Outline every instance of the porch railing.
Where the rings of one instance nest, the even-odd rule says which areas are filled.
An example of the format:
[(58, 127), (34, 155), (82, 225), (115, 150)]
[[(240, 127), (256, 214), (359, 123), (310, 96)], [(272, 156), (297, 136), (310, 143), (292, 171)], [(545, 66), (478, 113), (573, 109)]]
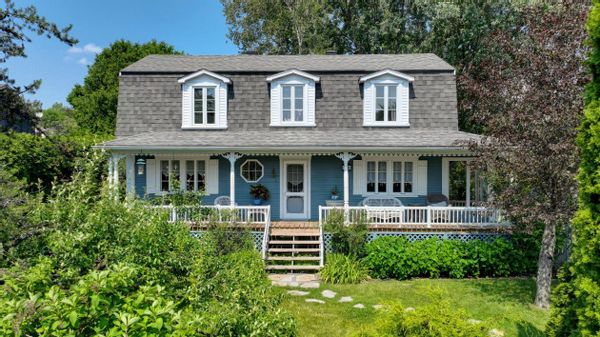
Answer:
[(410, 206), (390, 207), (350, 206), (348, 208), (338, 207), (320, 206), (319, 209), (320, 214), (319, 218), (321, 224), (326, 222), (328, 217), (334, 212), (341, 213), (348, 223), (354, 223), (362, 220), (370, 225), (377, 226), (397, 226), (400, 228), (403, 226), (420, 226), (431, 228), (438, 226), (485, 227), (500, 227), (509, 226), (499, 210), (482, 207), (435, 207), (431, 206), (415, 207)]
[(232, 223), (248, 225), (252, 225), (258, 227), (263, 227), (263, 238), (261, 244), (261, 253), (264, 260), (266, 257), (271, 221), (271, 209), (270, 205), (262, 206), (221, 206), (217, 205), (183, 206), (174, 206), (168, 205), (166, 206), (155, 206), (151, 208), (161, 211), (168, 212), (169, 221), (174, 222), (179, 221), (187, 223), (193, 226), (200, 226), (211, 222), (226, 223)]

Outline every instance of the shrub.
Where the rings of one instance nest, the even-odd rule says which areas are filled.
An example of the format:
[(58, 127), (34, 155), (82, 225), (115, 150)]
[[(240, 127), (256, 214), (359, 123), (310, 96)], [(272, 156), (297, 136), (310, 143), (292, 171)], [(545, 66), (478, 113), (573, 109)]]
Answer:
[(365, 245), (367, 241), (367, 236), (368, 232), (367, 227), (367, 222), (360, 218), (357, 222), (346, 225), (344, 222), (344, 213), (341, 211), (332, 211), (328, 216), (324, 225), (325, 231), (326, 231), (332, 234), (332, 252), (348, 255), (352, 255), (359, 258), (365, 256)]
[(340, 254), (329, 254), (324, 268), (319, 272), (324, 282), (336, 284), (356, 284), (368, 278), (368, 270), (362, 262), (354, 257)]
[(369, 330), (360, 332), (355, 335), (360, 337), (379, 336), (420, 337), (442, 336), (447, 337), (487, 337), (489, 333), (489, 328), (485, 323), (469, 321), (469, 318), (464, 311), (450, 306), (448, 302), (441, 298), (435, 303), (412, 310), (408, 310), (400, 305), (395, 306), (386, 312), (384, 317)]
[[(511, 241), (501, 238), (488, 242), (477, 240), (465, 242), (457, 240), (439, 240), (435, 238), (410, 242), (405, 237), (381, 237), (366, 245), (367, 255), (364, 260), (369, 268), (373, 277), (403, 279), (414, 277), (448, 277), (452, 278), (475, 277), (497, 277), (528, 274), (535, 269), (535, 259), (529, 260), (526, 251), (518, 250)], [(529, 247), (526, 249), (535, 249), (535, 247)]]

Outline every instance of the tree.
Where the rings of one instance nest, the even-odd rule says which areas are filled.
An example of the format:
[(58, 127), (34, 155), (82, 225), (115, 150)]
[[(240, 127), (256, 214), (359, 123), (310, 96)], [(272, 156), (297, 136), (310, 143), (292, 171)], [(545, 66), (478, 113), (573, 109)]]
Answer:
[(174, 47), (164, 42), (151, 41), (144, 44), (133, 43), (125, 40), (118, 40), (97, 55), (94, 63), (89, 68), (83, 85), (76, 84), (66, 99), (74, 107), (74, 118), (81, 128), (94, 134), (114, 134), (116, 119), (118, 95), (118, 84), (119, 72), (124, 68), (150, 54), (181, 54)]
[(581, 154), (581, 160), (578, 177), (579, 185), (579, 209), (573, 223), (573, 245), (570, 263), (564, 266), (559, 277), (560, 282), (553, 294), (551, 319), (548, 328), (548, 335), (553, 337), (564, 336), (597, 336), (600, 332), (600, 307), (598, 303), (600, 295), (600, 235), (598, 229), (600, 225), (600, 182), (598, 178), (600, 171), (600, 1), (596, 0), (589, 14), (587, 26), (591, 48), (588, 63), (592, 76), (592, 81), (586, 86), (586, 104), (585, 114), (577, 139)]
[(516, 34), (504, 31), (498, 31), (489, 36), (490, 43), (501, 49), (483, 60), (477, 73), (465, 73), (463, 80), (467, 92), (478, 99), (469, 103), (464, 109), (477, 108), (478, 118), (487, 135), (482, 142), (474, 146), (480, 164), (490, 168), (489, 178), (495, 187), (494, 203), (506, 212), (513, 221), (529, 231), (539, 225), (544, 226), (538, 262), (536, 304), (543, 308), (549, 308), (550, 288), (553, 272), (557, 229), (569, 223), (576, 208), (576, 195), (577, 187), (575, 180), (578, 162), (578, 152), (575, 141), (578, 125), (581, 119), (583, 102), (582, 94), (587, 75), (583, 65), (586, 53), (584, 24), (588, 7), (586, 1), (560, 1), (554, 6), (532, 6), (525, 10), (522, 23)]
[[(72, 25), (61, 29), (55, 24), (47, 21), (44, 17), (39, 15), (35, 7), (31, 6), (23, 8), (17, 8), (11, 0), (5, 0), (5, 7), (0, 9), (0, 64), (5, 62), (12, 57), (26, 57), (25, 42), (32, 42), (27, 32), (32, 32), (38, 35), (43, 35), (49, 38), (55, 38), (69, 45), (75, 45), (78, 41), (69, 35)], [(7, 67), (0, 67), (0, 132), (9, 129), (21, 129), (35, 123), (36, 119), (35, 114), (39, 109), (23, 98), (22, 94), (28, 92), (33, 94), (39, 87), (42, 81), (38, 80), (21, 88), (14, 85), (14, 80), (10, 79)]]
[(69, 135), (74, 133), (77, 131), (78, 127), (73, 115), (73, 111), (71, 108), (67, 107), (60, 103), (55, 103), (49, 108), (44, 110), (40, 122), (41, 129), (44, 129), (45, 133), (49, 135)]

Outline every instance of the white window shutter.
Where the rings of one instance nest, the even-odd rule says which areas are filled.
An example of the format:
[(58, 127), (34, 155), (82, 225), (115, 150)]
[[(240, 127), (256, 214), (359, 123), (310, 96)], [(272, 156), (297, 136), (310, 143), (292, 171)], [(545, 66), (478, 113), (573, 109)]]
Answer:
[(280, 117), (280, 99), (281, 87), (278, 82), (272, 82), (270, 91), (271, 97), (271, 121), (271, 125), (277, 126), (281, 124)]
[(398, 105), (398, 113), (399, 119), (398, 121), (400, 125), (409, 125), (409, 81), (400, 81), (398, 88), (397, 97), (399, 98), (397, 103)]
[(426, 160), (418, 160), (417, 163), (417, 182), (416, 191), (418, 195), (427, 195), (427, 174), (428, 166), (427, 168), (428, 161)]
[(182, 87), (182, 127), (189, 127), (193, 124), (192, 120), (193, 100), (192, 101), (193, 93), (193, 88), (185, 83)]
[(222, 84), (217, 87), (217, 89), (219, 92), (219, 104), (218, 109), (219, 119), (216, 124), (220, 127), (227, 127), (227, 114), (228, 88), (227, 84)]
[(360, 195), (364, 194), (366, 181), (366, 175), (365, 168), (363, 160), (353, 160), (352, 164), (353, 176), (353, 194)]
[(306, 94), (305, 102), (307, 102), (307, 110), (306, 123), (312, 125), (316, 124), (315, 123), (315, 107), (316, 93), (315, 82), (310, 81), (306, 86), (307, 87)]
[(207, 173), (205, 178), (206, 180), (206, 194), (219, 194), (219, 159), (211, 159), (207, 161)]
[(370, 82), (366, 82), (363, 87), (364, 92), (363, 95), (363, 119), (364, 117), (363, 124), (366, 125), (371, 125), (374, 120), (373, 114), (374, 98), (374, 85)]
[(156, 160), (154, 159), (147, 159), (146, 162), (146, 194), (153, 194), (157, 193), (158, 178), (156, 174)]

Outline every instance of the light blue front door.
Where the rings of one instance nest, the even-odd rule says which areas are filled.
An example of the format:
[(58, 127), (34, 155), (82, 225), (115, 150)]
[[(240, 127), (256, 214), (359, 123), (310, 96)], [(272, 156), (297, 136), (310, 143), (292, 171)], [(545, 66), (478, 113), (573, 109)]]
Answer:
[(308, 195), (309, 195), (308, 172), (308, 162), (303, 160), (288, 160), (283, 163), (282, 191), (283, 205), (282, 217), (285, 219), (307, 219), (309, 212)]

